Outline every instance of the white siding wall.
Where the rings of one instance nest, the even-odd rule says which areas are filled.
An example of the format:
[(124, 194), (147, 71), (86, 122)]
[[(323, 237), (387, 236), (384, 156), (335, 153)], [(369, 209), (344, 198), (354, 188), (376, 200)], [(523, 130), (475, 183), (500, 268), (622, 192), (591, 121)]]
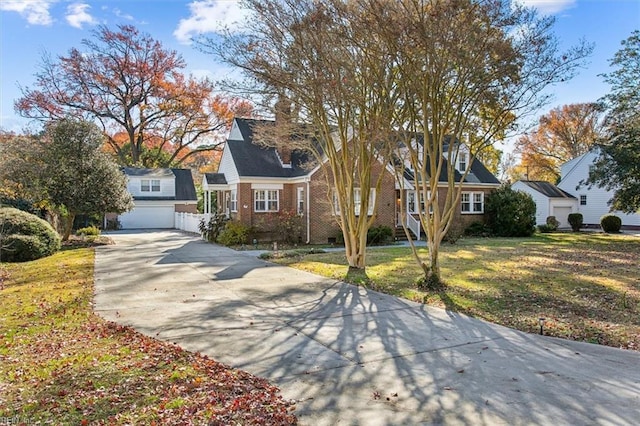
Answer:
[(224, 174), (228, 184), (237, 183), (239, 182), (239, 175), (235, 165), (229, 149), (224, 149), (223, 153), (218, 170), (218, 173), (222, 173)]
[(549, 198), (522, 182), (518, 181), (512, 185), (512, 189), (515, 190), (524, 192), (530, 195), (533, 199), (536, 204), (536, 225), (546, 224), (546, 218), (552, 214), (550, 208)]
[[(151, 176), (147, 177), (130, 176), (128, 182), (128, 191), (135, 197), (175, 197), (175, 178), (160, 178)], [(157, 179), (160, 180), (160, 192), (141, 192), (141, 183), (142, 179), (148, 179), (149, 181)]]
[[(601, 216), (610, 212), (608, 202), (613, 196), (613, 191), (608, 191), (605, 189), (594, 186), (590, 189), (585, 185), (580, 185), (580, 181), (588, 179), (589, 165), (592, 165), (598, 155), (592, 151), (563, 165), (561, 169), (562, 173), (562, 180), (557, 186), (567, 192), (575, 196), (578, 200), (577, 207), (577, 211), (583, 214), (584, 224), (599, 224)], [(623, 225), (629, 225), (640, 226), (640, 214), (625, 214), (615, 210), (613, 213), (620, 217)], [(587, 205), (580, 205), (580, 195), (587, 195)]]
[(229, 135), (227, 139), (232, 140), (244, 140), (243, 136), (238, 127), (236, 120), (234, 119)]

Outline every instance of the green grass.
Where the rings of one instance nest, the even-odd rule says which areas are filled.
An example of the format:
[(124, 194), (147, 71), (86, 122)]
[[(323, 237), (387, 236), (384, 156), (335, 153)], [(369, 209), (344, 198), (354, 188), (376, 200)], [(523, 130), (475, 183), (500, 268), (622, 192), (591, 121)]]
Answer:
[[(375, 290), (411, 300), (460, 312), (527, 332), (539, 332), (538, 318), (546, 317), (545, 334), (553, 336), (629, 349), (640, 350), (640, 238), (634, 236), (587, 233), (552, 233), (521, 239), (498, 238), (492, 239), (461, 239), (454, 245), (446, 244), (442, 246), (441, 258), (442, 275), (447, 285), (445, 290), (437, 292), (422, 291), (415, 284), (421, 273), (408, 247), (372, 248), (367, 251), (366, 277), (357, 278), (355, 283), (364, 285)], [(338, 279), (346, 279), (347, 269), (344, 253), (332, 252), (274, 259), (279, 263)], [(420, 251), (426, 259), (426, 247)]]
[(18, 264), (0, 264), (0, 385), (0, 419), (9, 419), (13, 422), (57, 424), (114, 424), (184, 424), (185, 418), (196, 424), (291, 424), (297, 420), (291, 413), (291, 403), (281, 400), (278, 390), (263, 379), (218, 363), (204, 356), (183, 351), (179, 347), (146, 337), (129, 328), (105, 321), (92, 313), (94, 251), (90, 248), (68, 248), (53, 256), (35, 261)]

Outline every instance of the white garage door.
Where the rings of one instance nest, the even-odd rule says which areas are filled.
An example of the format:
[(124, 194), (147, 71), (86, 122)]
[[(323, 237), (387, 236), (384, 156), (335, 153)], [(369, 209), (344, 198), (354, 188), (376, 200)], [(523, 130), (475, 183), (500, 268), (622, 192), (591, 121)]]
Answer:
[(572, 212), (572, 208), (570, 207), (564, 207), (554, 206), (553, 209), (553, 214), (560, 223), (559, 227), (563, 228), (567, 227), (571, 227), (568, 221), (568, 215)]
[(119, 216), (119, 219), (122, 229), (150, 229), (159, 228), (161, 229), (174, 228), (174, 206), (136, 206), (134, 209)]

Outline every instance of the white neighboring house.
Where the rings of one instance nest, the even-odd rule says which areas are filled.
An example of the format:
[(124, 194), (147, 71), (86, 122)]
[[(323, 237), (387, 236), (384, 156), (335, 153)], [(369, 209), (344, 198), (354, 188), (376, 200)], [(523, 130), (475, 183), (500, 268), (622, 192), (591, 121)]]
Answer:
[(134, 202), (134, 208), (130, 211), (119, 215), (118, 219), (122, 229), (169, 229), (175, 227), (175, 212), (197, 213), (197, 198), (191, 170), (187, 169), (174, 169), (168, 168), (150, 169), (126, 167), (122, 168), (128, 179), (128, 190), (132, 195)]
[(594, 185), (590, 188), (581, 182), (586, 181), (588, 177), (590, 167), (594, 164), (599, 155), (598, 151), (593, 150), (587, 153), (573, 159), (561, 166), (561, 181), (557, 186), (561, 189), (575, 196), (578, 201), (577, 211), (583, 214), (583, 220), (586, 225), (599, 225), (601, 217), (608, 213), (612, 213), (621, 218), (623, 226), (640, 227), (640, 213), (628, 214), (617, 211), (610, 212), (610, 207), (608, 202), (613, 196), (613, 192)]
[(556, 220), (560, 223), (559, 228), (571, 227), (568, 221), (568, 214), (578, 211), (578, 201), (576, 197), (569, 193), (546, 181), (516, 181), (512, 186), (512, 189), (521, 191), (530, 194), (536, 204), (536, 225), (541, 225), (546, 223), (547, 216), (555, 216)]

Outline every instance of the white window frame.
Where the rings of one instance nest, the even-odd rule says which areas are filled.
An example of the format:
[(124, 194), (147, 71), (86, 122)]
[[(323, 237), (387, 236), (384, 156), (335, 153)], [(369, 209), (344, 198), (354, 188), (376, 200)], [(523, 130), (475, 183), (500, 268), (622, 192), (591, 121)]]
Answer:
[(582, 194), (579, 196), (580, 198), (579, 202), (581, 206), (586, 206), (587, 204), (587, 196), (586, 194)]
[(463, 151), (459, 151), (458, 154), (458, 169), (461, 173), (465, 172), (468, 166), (468, 156), (467, 152)]
[(304, 187), (299, 187), (298, 186), (297, 191), (296, 210), (298, 215), (303, 215), (304, 213)]
[(150, 192), (151, 188), (151, 184), (149, 179), (141, 179), (140, 184), (140, 188), (141, 192)]
[[(353, 194), (354, 198), (355, 214), (356, 216), (360, 216), (361, 201), (360, 193), (361, 195), (361, 188), (354, 188), (354, 192)], [(373, 215), (374, 208), (376, 200), (376, 192), (375, 188), (370, 188), (369, 206), (367, 214), (369, 216)], [(340, 212), (337, 193), (335, 189), (333, 192), (334, 210), (335, 214), (339, 216)]]
[[(480, 191), (464, 191), (461, 195), (460, 206), (460, 210), (462, 214), (484, 214), (484, 192)], [(465, 204), (468, 207), (465, 211)]]
[[(425, 211), (425, 196), (424, 192), (420, 192), (420, 210), (416, 207), (418, 206), (417, 201), (417, 195), (418, 191), (414, 190), (410, 190), (412, 191), (407, 191), (407, 197), (406, 212), (410, 214), (418, 214)], [(433, 206), (430, 204), (429, 213), (433, 213)], [(426, 198), (429, 199), (430, 197), (430, 191), (427, 191)], [(413, 198), (413, 208), (411, 205), (411, 198)]]
[(151, 182), (151, 192), (161, 192), (161, 184), (159, 179), (152, 179)]
[(237, 200), (237, 190), (233, 188), (230, 192), (229, 206), (231, 212), (236, 212), (238, 211), (237, 206), (238, 205)]
[(279, 212), (279, 190), (261, 189), (254, 189), (254, 212)]

